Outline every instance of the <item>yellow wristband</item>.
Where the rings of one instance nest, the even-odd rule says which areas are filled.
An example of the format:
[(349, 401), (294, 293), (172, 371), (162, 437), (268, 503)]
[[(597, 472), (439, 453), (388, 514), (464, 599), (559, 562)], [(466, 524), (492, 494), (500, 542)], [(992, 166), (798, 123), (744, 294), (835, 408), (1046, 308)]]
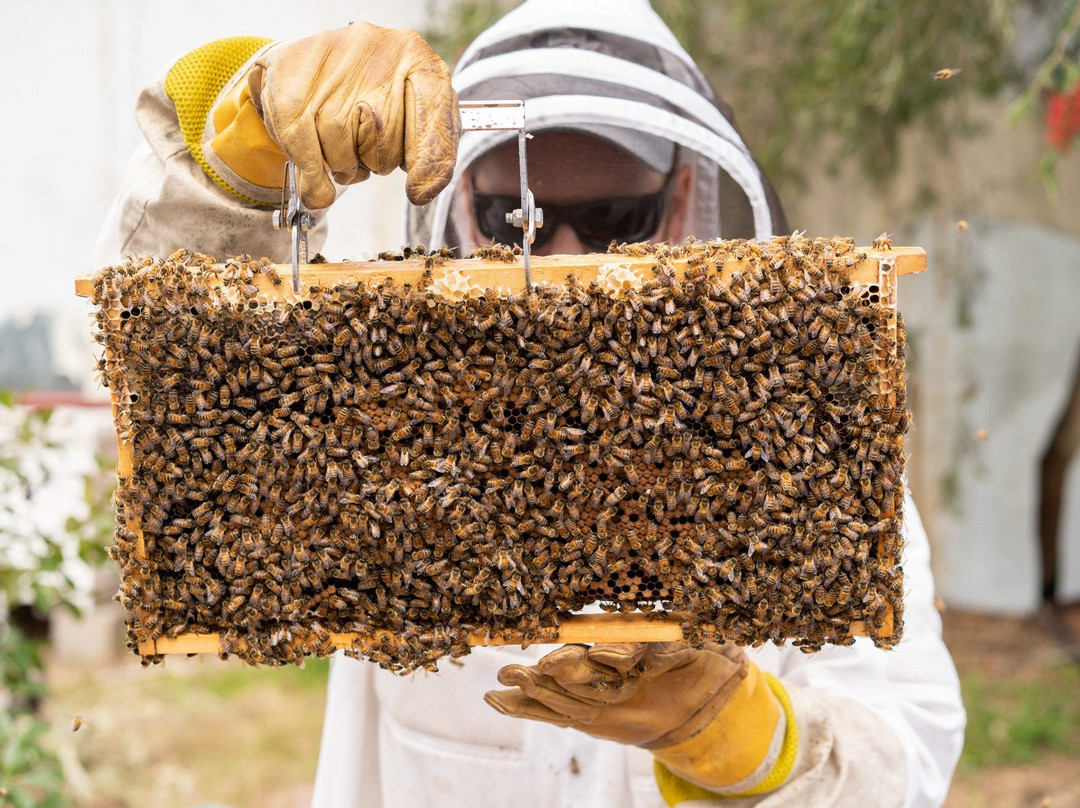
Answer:
[[(186, 146), (193, 159), (215, 183), (247, 202), (257, 204), (266, 204), (233, 188), (210, 164), (203, 153), (203, 137), (212, 108), (223, 88), (255, 53), (273, 40), (255, 37), (235, 37), (215, 41), (194, 50), (179, 59), (168, 72), (165, 81), (165, 91), (176, 107), (179, 127)], [(280, 168), (279, 179), (270, 186), (280, 187)]]
[(269, 188), (280, 188), (287, 158), (270, 136), (251, 99), (250, 88), (246, 81), (242, 80), (226, 95), (213, 111), (213, 121), (216, 134), (210, 142), (210, 148), (221, 161), (244, 180), (254, 185)]
[[(692, 800), (712, 800), (728, 797), (745, 797), (765, 793), (779, 787), (788, 777), (794, 765), (798, 749), (798, 730), (788, 694), (779, 680), (769, 674), (763, 674), (753, 665), (750, 671), (757, 672), (758, 680), (768, 684), (766, 689), (753, 684), (744, 698), (737, 714), (729, 714), (725, 720), (726, 707), (704, 731), (689, 741), (674, 748), (685, 750), (679, 757), (671, 758), (669, 748), (655, 753), (654, 772), (661, 795), (669, 806)], [(771, 734), (765, 750), (771, 745), (771, 735), (776, 729), (777, 720), (769, 721), (767, 712), (755, 719), (751, 711), (754, 705), (760, 707), (762, 695), (776, 697), (771, 700), (785, 716), (785, 731), (779, 754), (771, 769), (761, 782), (749, 789), (741, 792), (720, 794), (688, 781), (672, 771), (665, 763), (669, 761), (695, 780), (718, 788), (739, 782), (764, 760), (765, 753), (749, 752), (751, 748), (760, 750), (762, 729)], [(746, 751), (738, 753), (730, 762), (725, 759), (733, 745), (745, 746)], [(747, 744), (744, 731), (756, 736)], [(690, 744), (696, 744), (695, 749), (685, 749)], [(740, 772), (747, 772), (743, 777), (737, 776)]]

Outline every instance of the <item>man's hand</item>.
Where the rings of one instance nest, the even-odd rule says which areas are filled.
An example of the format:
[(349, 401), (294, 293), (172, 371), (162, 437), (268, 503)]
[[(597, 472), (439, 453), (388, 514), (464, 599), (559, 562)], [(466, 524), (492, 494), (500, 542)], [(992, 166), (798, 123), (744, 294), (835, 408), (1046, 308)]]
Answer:
[(517, 689), (487, 692), (484, 700), (502, 713), (578, 729), (593, 736), (639, 746), (666, 745), (672, 732), (688, 737), (707, 724), (746, 677), (749, 661), (737, 646), (712, 646), (700, 652), (678, 642), (662, 643), (622, 643), (564, 646), (543, 657), (536, 666), (509, 665), (499, 670), (499, 682)]
[(358, 183), (373, 173), (386, 175), (399, 166), (407, 172), (406, 193), (413, 204), (426, 204), (448, 184), (454, 169), (460, 125), (457, 97), (451, 85), (449, 68), (416, 31), (380, 28), (363, 22), (272, 47), (248, 72), (247, 84), (252, 102), (273, 141), (298, 168), (303, 201), (311, 208), (325, 208), (335, 200), (335, 191), (326, 171), (340, 184)]
[(543, 657), (536, 666), (508, 665), (499, 671), (499, 682), (515, 689), (488, 692), (484, 699), (500, 713), (577, 729), (593, 736), (650, 749), (669, 769), (696, 784), (718, 790), (745, 790), (765, 780), (778, 758), (784, 735), (784, 713), (776, 696), (740, 647), (712, 644), (699, 651), (673, 641), (669, 643), (616, 643), (591, 646), (567, 645)]

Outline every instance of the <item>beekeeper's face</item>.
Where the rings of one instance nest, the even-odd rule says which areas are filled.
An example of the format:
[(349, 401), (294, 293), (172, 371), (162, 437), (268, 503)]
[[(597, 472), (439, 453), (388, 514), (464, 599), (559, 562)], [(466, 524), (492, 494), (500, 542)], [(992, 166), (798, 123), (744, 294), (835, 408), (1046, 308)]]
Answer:
[[(606, 141), (583, 134), (566, 132), (539, 132), (528, 144), (528, 178), (538, 206), (544, 209), (545, 226), (539, 230), (531, 251), (538, 255), (571, 254), (605, 251), (610, 241), (676, 241), (682, 238), (691, 186), (691, 168), (685, 165), (666, 176)], [(473, 214), (472, 239), (475, 244), (496, 243), (511, 244), (521, 242), (521, 231), (504, 222), (505, 213), (520, 206), (520, 191), (516, 140), (481, 157), (470, 169), (470, 180), (466, 182)]]

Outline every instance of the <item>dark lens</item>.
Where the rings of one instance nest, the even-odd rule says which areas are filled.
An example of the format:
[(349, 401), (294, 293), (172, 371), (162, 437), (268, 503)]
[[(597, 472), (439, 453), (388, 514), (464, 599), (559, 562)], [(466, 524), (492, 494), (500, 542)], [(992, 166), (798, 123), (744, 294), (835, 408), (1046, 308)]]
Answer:
[(605, 250), (612, 240), (619, 242), (636, 242), (651, 237), (658, 230), (662, 216), (665, 196), (662, 192), (645, 196), (629, 198), (597, 201), (576, 206), (572, 223), (581, 241), (592, 249)]
[(505, 221), (506, 214), (521, 206), (520, 200), (516, 197), (489, 195), (474, 191), (472, 195), (474, 212), (477, 227), (481, 234), (497, 243), (511, 245), (520, 240), (522, 231)]
[[(519, 197), (488, 195), (474, 191), (472, 195), (474, 214), (478, 229), (481, 234), (499, 244), (512, 245), (521, 243), (523, 236), (523, 230), (506, 222), (506, 214), (520, 207)], [(549, 241), (558, 222), (557, 211), (552, 211), (548, 218), (549, 222), (555, 222), (549, 227), (536, 229), (532, 248), (540, 248)]]

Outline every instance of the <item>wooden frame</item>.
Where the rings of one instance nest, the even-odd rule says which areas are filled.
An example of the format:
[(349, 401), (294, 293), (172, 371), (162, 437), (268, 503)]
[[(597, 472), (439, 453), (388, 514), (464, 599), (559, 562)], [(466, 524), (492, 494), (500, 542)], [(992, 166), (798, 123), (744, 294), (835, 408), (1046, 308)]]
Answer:
[[(416, 283), (429, 269), (435, 281), (451, 273), (458, 273), (474, 287), (512, 293), (525, 288), (521, 259), (511, 262), (475, 258), (426, 263), (426, 258), (412, 258), (400, 261), (353, 262), (333, 264), (308, 264), (300, 266), (300, 295), (292, 293), (291, 266), (275, 265), (283, 283), (276, 284), (262, 274), (254, 279), (267, 302), (295, 302), (306, 297), (305, 291), (312, 286), (325, 286), (352, 281), (376, 281), (391, 277), (396, 284)], [(536, 641), (570, 643), (679, 640), (683, 636), (678, 613), (646, 614), (603, 613), (565, 615), (557, 631)], [(888, 329), (894, 353), (896, 348), (896, 284), (899, 276), (926, 271), (926, 253), (920, 247), (896, 247), (889, 249), (860, 249), (851, 254), (866, 254), (864, 259), (842, 269), (850, 283), (879, 286), (880, 302), (892, 311)], [(646, 280), (657, 259), (652, 255), (634, 257), (618, 254), (532, 256), (531, 273), (534, 284), (564, 284), (571, 273), (585, 285), (595, 279), (602, 268), (613, 265), (628, 268)], [(220, 635), (185, 633), (173, 638), (162, 637), (139, 644), (139, 650), (143, 655), (213, 653), (222, 651)], [(470, 645), (520, 644), (520, 637), (474, 632), (469, 639)], [(332, 634), (335, 646), (349, 648), (356, 639), (369, 643), (387, 631), (374, 630), (369, 634)], [(132, 447), (118, 438), (119, 453), (118, 474), (129, 475), (132, 470)], [(95, 273), (84, 273), (76, 277), (75, 291), (78, 296), (93, 297)], [(720, 270), (725, 279), (745, 269), (749, 262), (731, 257)], [(141, 527), (135, 520), (129, 520), (127, 527), (137, 536), (137, 553), (146, 558)], [(876, 634), (885, 637), (893, 635), (892, 611)], [(678, 277), (685, 271), (689, 260), (676, 258), (671, 262)], [(114, 422), (119, 415), (118, 390), (111, 390)], [(865, 627), (853, 626), (853, 635), (867, 635)], [(887, 401), (894, 402), (892, 389), (881, 390)], [(213, 275), (206, 277), (209, 285), (217, 283)]]
[[(327, 285), (344, 282), (392, 278), (397, 284), (416, 283), (427, 270), (424, 257), (397, 261), (383, 261), (306, 264), (299, 267), (301, 294), (294, 294), (289, 281), (292, 271), (289, 265), (274, 265), (284, 283), (275, 285), (262, 275), (253, 280), (270, 301), (292, 302), (306, 298), (304, 291), (312, 285)], [(586, 285), (596, 278), (602, 267), (615, 265), (637, 271), (644, 280), (657, 261), (653, 255), (634, 257), (616, 254), (533, 256), (529, 265), (533, 284), (563, 284), (571, 273)], [(475, 286), (517, 293), (524, 288), (523, 264), (519, 256), (515, 262), (471, 258), (448, 261), (431, 267), (435, 280), (449, 271), (459, 272)], [(867, 257), (844, 269), (851, 282), (873, 284), (880, 282), (881, 259), (895, 263), (895, 276), (924, 272), (926, 268), (926, 253), (921, 247), (896, 247), (889, 250), (859, 249)], [(92, 296), (95, 273), (84, 273), (76, 276), (75, 295), (88, 298)], [(726, 279), (748, 267), (748, 261), (729, 258), (721, 269), (722, 277)], [(684, 272), (689, 262), (686, 258), (671, 260), (677, 276)]]

